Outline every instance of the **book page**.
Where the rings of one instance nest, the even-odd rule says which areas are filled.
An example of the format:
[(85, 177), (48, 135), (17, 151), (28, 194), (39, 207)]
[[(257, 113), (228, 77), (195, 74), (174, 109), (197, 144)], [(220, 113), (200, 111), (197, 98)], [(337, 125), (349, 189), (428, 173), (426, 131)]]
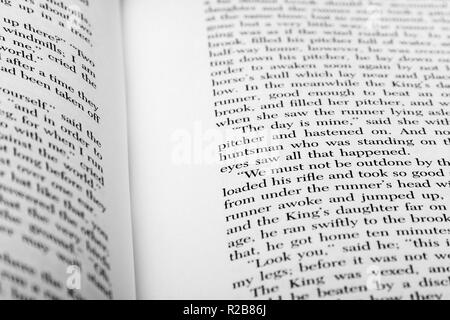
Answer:
[(0, 298), (5, 299), (131, 299), (135, 297), (128, 177), (125, 91), (121, 37), (121, 21), (119, 1), (103, 0), (26, 1), (22, 0), (0, 1)]
[(138, 296), (145, 298), (342, 299), (448, 299), (450, 230), (448, 189), (450, 173), (449, 137), (450, 69), (450, 9), (447, 1), (402, 0), (382, 1), (257, 1), (230, 0), (149, 2), (126, 0), (124, 8), (130, 115), (132, 205), (135, 225), (135, 241)]

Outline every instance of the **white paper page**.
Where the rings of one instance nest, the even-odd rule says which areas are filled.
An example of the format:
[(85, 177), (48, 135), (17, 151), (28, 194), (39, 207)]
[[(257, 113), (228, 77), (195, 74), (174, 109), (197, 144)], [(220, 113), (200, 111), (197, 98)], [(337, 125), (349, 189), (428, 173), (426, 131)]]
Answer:
[(448, 299), (449, 200), (447, 195), (449, 175), (448, 128), (449, 50), (448, 3), (443, 1), (238, 1), (135, 1), (124, 1), (127, 74), (128, 79), (132, 207), (134, 219), (138, 298), (348, 299)]
[[(202, 22), (197, 13), (201, 8), (198, 2), (167, 1), (163, 3), (148, 1), (127, 1), (124, 7), (124, 19), (126, 23), (124, 37), (127, 49), (126, 67), (132, 77), (127, 77), (127, 89), (129, 109), (131, 187), (138, 298), (227, 298), (227, 274), (225, 250), (221, 250), (224, 239), (220, 219), (217, 215), (219, 199), (212, 184), (215, 167), (201, 165), (172, 166), (173, 133), (181, 130), (192, 131), (194, 125), (202, 126), (212, 122), (211, 115), (203, 110), (208, 100), (208, 79), (202, 76), (202, 70), (206, 70), (206, 58), (204, 44), (202, 40)], [(165, 23), (170, 20), (178, 23)], [(196, 105), (200, 108), (191, 108)]]
[(72, 1), (14, 1), (0, 1), (0, 122), (2, 126), (0, 133), (0, 200), (0, 297), (7, 299), (107, 299), (114, 298), (133, 299), (135, 295), (128, 176), (126, 113), (121, 27), (120, 5), (118, 0)]

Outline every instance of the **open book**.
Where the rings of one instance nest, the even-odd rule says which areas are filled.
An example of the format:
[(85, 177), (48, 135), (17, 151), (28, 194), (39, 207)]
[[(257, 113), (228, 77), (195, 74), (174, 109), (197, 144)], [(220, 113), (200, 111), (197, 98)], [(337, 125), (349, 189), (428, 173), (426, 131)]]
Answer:
[(0, 297), (6, 299), (168, 299), (444, 299), (450, 297), (450, 108), (450, 2), (442, 0), (363, 0), (359, 1), (297, 0), (0, 0)]

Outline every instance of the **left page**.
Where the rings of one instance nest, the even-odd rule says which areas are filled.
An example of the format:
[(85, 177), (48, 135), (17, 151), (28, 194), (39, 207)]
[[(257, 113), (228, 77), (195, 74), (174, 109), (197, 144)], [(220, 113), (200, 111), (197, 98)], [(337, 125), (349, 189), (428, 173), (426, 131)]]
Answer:
[(34, 0), (0, 0), (0, 299), (131, 299), (135, 297), (128, 175), (125, 91), (121, 37), (120, 5), (118, 0)]

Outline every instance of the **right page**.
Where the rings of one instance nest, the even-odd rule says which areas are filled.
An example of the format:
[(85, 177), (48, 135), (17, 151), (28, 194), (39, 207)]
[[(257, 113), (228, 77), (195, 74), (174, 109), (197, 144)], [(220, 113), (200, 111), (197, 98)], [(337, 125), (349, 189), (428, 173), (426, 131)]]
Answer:
[(448, 191), (450, 187), (450, 19), (450, 9), (447, 1), (412, 0), (392, 1), (245, 1), (241, 0), (153, 1), (124, 1), (125, 32), (128, 78), (132, 205), (134, 224), (138, 296), (142, 298), (309, 299), (450, 299), (450, 223)]

